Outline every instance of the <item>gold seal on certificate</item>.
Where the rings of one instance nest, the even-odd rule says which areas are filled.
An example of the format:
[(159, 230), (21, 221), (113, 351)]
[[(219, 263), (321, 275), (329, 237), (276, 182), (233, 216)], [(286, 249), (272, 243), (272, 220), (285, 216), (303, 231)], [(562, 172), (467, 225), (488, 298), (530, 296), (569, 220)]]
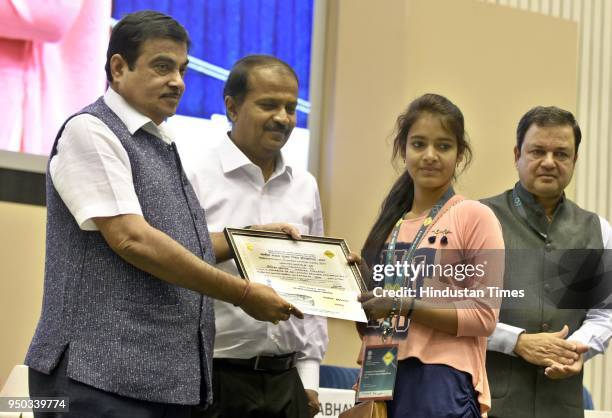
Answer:
[(237, 267), (242, 277), (270, 286), (281, 296), (305, 313), (309, 314), (363, 322), (368, 322), (357, 297), (366, 288), (356, 265), (349, 265), (347, 258), (350, 250), (343, 239), (303, 235), (301, 240), (294, 240), (282, 233), (247, 229), (225, 228), (225, 235), (233, 250)]

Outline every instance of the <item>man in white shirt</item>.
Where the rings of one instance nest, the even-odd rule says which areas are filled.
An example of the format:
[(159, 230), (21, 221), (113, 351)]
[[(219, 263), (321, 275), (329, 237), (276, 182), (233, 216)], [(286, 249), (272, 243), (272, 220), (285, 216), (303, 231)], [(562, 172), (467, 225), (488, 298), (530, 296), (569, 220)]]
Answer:
[[(323, 225), (317, 185), (312, 175), (287, 164), (281, 152), (295, 125), (298, 90), (297, 76), (288, 64), (272, 56), (252, 55), (241, 59), (232, 68), (224, 89), (224, 98), (228, 117), (232, 124), (231, 131), (223, 135), (218, 145), (206, 153), (183, 155), (187, 172), (205, 211), (210, 231), (220, 231), (226, 226), (236, 227), (283, 221), (294, 225), (304, 234), (323, 235)], [(203, 417), (312, 417), (319, 411), (318, 392), (319, 366), (328, 345), (326, 318), (306, 315), (303, 321), (290, 320), (278, 325), (253, 320), (230, 304), (219, 301), (215, 303), (216, 335), (214, 355), (214, 401), (212, 409), (196, 414)], [(217, 264), (221, 269), (235, 274), (237, 270), (233, 261)]]
[[(204, 213), (182, 169), (177, 151), (163, 122), (175, 112), (184, 89), (183, 75), (187, 65), (188, 33), (172, 18), (157, 12), (145, 11), (127, 15), (113, 29), (108, 48), (106, 69), (110, 87), (105, 95), (66, 121), (52, 148), (47, 178), (47, 244), (44, 299), (40, 321), (28, 352), (30, 395), (36, 397), (68, 396), (71, 417), (189, 417), (190, 405), (212, 402), (211, 362), (214, 333), (212, 297), (232, 303), (259, 320), (277, 322), (301, 313), (266, 286), (247, 282), (209, 265), (229, 257), (229, 249), (222, 234), (208, 234)], [(298, 234), (293, 227), (278, 223), (267, 228)]]

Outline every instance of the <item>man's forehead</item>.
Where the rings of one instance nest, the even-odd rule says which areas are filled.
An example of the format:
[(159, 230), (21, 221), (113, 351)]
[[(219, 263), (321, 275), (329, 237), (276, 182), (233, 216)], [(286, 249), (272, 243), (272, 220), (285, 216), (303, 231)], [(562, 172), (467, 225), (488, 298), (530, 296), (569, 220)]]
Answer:
[(535, 144), (540, 145), (573, 146), (575, 141), (573, 127), (569, 125), (558, 125), (542, 126), (534, 123), (528, 129), (525, 136), (525, 141), (535, 145)]
[(271, 89), (275, 88), (280, 89), (286, 89), (288, 84), (297, 91), (298, 83), (294, 75), (287, 69), (283, 66), (274, 64), (276, 65), (264, 65), (255, 67), (250, 70), (247, 77), (247, 86), (249, 91), (255, 90), (261, 88)]
[(144, 41), (140, 46), (140, 54), (148, 54), (151, 56), (165, 55), (169, 56), (183, 55), (187, 56), (187, 44), (170, 38), (151, 38)]

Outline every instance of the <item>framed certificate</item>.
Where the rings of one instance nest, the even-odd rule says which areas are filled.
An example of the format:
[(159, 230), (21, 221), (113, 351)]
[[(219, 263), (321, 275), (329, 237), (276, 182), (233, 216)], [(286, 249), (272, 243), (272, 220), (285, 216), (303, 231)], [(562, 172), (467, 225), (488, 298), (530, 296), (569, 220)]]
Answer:
[(247, 229), (225, 228), (225, 235), (233, 251), (237, 267), (242, 276), (252, 281), (270, 286), (281, 296), (305, 313), (309, 314), (363, 322), (368, 322), (357, 297), (366, 288), (357, 266), (349, 264), (347, 258), (350, 252), (344, 239), (303, 235), (301, 240), (294, 240), (284, 233)]

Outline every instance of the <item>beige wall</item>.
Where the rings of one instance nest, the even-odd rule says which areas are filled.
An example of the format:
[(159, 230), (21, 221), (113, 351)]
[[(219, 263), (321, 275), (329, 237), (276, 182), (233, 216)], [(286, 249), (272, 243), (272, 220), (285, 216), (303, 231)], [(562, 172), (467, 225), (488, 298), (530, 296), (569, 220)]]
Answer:
[(44, 266), (45, 207), (0, 202), (0, 388), (15, 364), (22, 364), (40, 313), (42, 297), (42, 281)]
[[(463, 109), (475, 152), (474, 164), (461, 178), (458, 189), (468, 196), (478, 198), (497, 193), (511, 185), (515, 178), (512, 160), (513, 134), (517, 120), (530, 107), (537, 104), (554, 104), (574, 110), (576, 91), (576, 28), (574, 23), (470, 0), (385, 0), (384, 4), (368, 0), (328, 0), (325, 80), (319, 179), (328, 235), (346, 237), (354, 251), (358, 251), (395, 174), (389, 162), (391, 133), (396, 116), (417, 95), (431, 91), (446, 95)], [(0, 202), (0, 327), (2, 338), (0, 348), (0, 384), (5, 380), (12, 365), (22, 362), (40, 311), (44, 252), (44, 208)], [(359, 343), (352, 323), (330, 319), (330, 347), (325, 363), (354, 366)]]
[[(471, 0), (386, 0), (383, 4), (366, 0), (329, 0), (324, 104), (319, 175), (327, 234), (345, 237), (354, 251), (359, 250), (395, 175), (390, 164), (390, 136), (395, 119), (411, 100), (423, 93), (434, 92), (447, 96), (463, 110), (474, 151), (473, 165), (460, 178), (457, 189), (468, 197), (479, 198), (499, 193), (512, 186), (516, 179), (512, 153), (516, 123), (525, 111), (537, 104), (553, 104), (572, 110), (576, 109), (576, 90), (577, 31), (575, 23)], [(330, 324), (331, 341), (326, 363), (353, 366), (359, 344), (352, 324), (333, 320)]]

